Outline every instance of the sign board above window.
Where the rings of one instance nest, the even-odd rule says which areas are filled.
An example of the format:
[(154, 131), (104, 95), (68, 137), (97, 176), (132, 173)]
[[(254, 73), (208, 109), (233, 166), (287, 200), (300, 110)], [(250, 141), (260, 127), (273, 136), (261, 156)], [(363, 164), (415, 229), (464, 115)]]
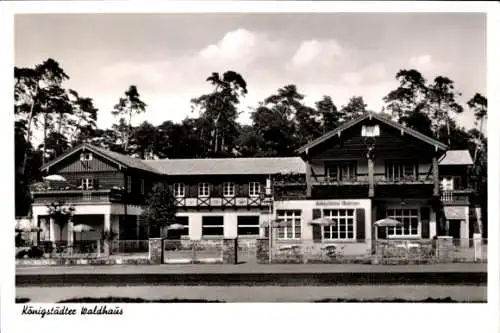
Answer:
[(372, 126), (363, 125), (362, 127), (362, 131), (361, 133), (362, 137), (373, 137), (380, 136), (380, 130), (379, 125), (370, 125)]

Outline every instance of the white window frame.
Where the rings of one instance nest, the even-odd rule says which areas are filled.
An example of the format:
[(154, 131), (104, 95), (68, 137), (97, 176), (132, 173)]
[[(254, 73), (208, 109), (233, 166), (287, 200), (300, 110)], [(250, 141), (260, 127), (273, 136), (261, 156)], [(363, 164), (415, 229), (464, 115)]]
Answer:
[(82, 178), (81, 183), (82, 189), (87, 190), (93, 189), (94, 187), (94, 182), (92, 178)]
[(418, 174), (417, 165), (415, 161), (411, 160), (405, 161), (393, 160), (389, 160), (386, 164), (386, 168), (385, 172), (387, 180), (394, 181), (403, 180), (407, 177), (406, 172), (406, 168), (410, 166), (412, 167), (412, 176), (411, 174), (412, 179), (418, 179)]
[[(347, 241), (356, 240), (356, 209), (334, 208), (336, 209), (327, 209), (323, 210), (323, 217), (331, 219), (337, 223), (335, 225), (325, 226), (322, 227), (322, 234), (323, 240), (343, 240)], [(349, 226), (352, 222), (352, 237), (349, 237), (350, 230), (348, 232)], [(340, 237), (342, 225), (344, 230), (345, 235), (344, 237)], [(329, 230), (329, 235), (327, 238), (325, 230)], [(345, 219), (345, 223), (343, 226), (340, 222)], [(337, 237), (333, 237), (335, 230)]]
[[(328, 162), (326, 165), (326, 174), (328, 179), (332, 181), (351, 181), (356, 179), (357, 175), (357, 161), (340, 161), (336, 162)], [(335, 178), (332, 172), (333, 170), (335, 170)]]
[[(386, 227), (386, 234), (388, 238), (421, 238), (421, 224), (420, 211), (419, 207), (413, 206), (405, 206), (403, 207), (388, 207), (386, 210), (386, 217), (402, 222), (403, 226), (397, 227)], [(410, 226), (408, 235), (403, 233), (406, 229), (404, 226), (404, 219), (407, 218), (415, 218), (416, 216), (418, 222), (417, 227), (415, 232), (414, 228), (411, 228), (411, 219), (410, 222)], [(410, 211), (416, 211), (416, 215), (412, 215)], [(396, 234), (396, 231), (401, 229), (401, 234)], [(409, 210), (409, 214), (402, 213)]]
[[(210, 196), (210, 184), (208, 183), (199, 183), (198, 186), (198, 197), (200, 197), (205, 198)], [(206, 191), (203, 190), (206, 189)]]
[(185, 184), (183, 183), (174, 183), (174, 197), (179, 198), (184, 198), (185, 196)]
[[(301, 239), (302, 233), (301, 217), (302, 211), (298, 210), (278, 210), (277, 213), (277, 220), (281, 223), (285, 222), (283, 226), (279, 226), (276, 231), (278, 239), (285, 240), (291, 239), (296, 240)], [(291, 237), (289, 237), (289, 231), (291, 228)], [(297, 228), (298, 226), (299, 234), (297, 234)]]
[(235, 195), (235, 184), (231, 182), (224, 182), (223, 185), (223, 196), (226, 197), (234, 197)]
[[(217, 238), (224, 237), (224, 233), (225, 229), (224, 224), (224, 218), (222, 215), (221, 224), (213, 225), (207, 225), (203, 223), (203, 218), (202, 216), (201, 230), (202, 238)], [(204, 230), (209, 229), (214, 229), (217, 228), (222, 228), (222, 233), (217, 235), (206, 235), (204, 234)]]
[[(249, 197), (256, 197), (260, 196), (260, 192), (261, 188), (259, 187), (261, 186), (260, 182), (249, 182)], [(258, 191), (255, 191), (256, 190)]]
[(82, 152), (80, 156), (80, 160), (83, 161), (91, 161), (93, 157), (91, 152)]

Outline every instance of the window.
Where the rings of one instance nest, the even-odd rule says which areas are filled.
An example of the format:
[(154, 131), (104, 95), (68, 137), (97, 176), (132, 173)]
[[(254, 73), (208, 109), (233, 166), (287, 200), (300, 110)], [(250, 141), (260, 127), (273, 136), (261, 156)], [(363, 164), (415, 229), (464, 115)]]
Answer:
[(187, 216), (177, 216), (176, 219), (176, 223), (183, 225), (184, 227), (183, 229), (179, 229), (178, 233), (182, 236), (186, 236), (189, 235), (189, 217)]
[(336, 163), (328, 163), (326, 166), (326, 172), (327, 176), (330, 181), (341, 181), (356, 180), (356, 162), (338, 162)]
[(91, 161), (92, 159), (92, 153), (90, 152), (83, 152), (82, 154), (81, 152), (80, 159), (82, 161)]
[(182, 183), (175, 183), (174, 186), (174, 196), (177, 198), (181, 198), (185, 197), (185, 185)]
[(237, 230), (238, 236), (243, 235), (259, 235), (259, 231), (260, 225), (259, 220), (259, 216), (238, 216), (237, 221)]
[(209, 197), (210, 193), (209, 184), (207, 183), (200, 183), (198, 186), (198, 196), (201, 197)]
[(131, 176), (127, 176), (127, 192), (130, 193), (131, 193), (132, 189), (132, 178)]
[(81, 181), (81, 185), (82, 189), (92, 189), (93, 187), (93, 179), (89, 178), (83, 178)]
[(354, 227), (355, 211), (354, 209), (336, 209), (332, 210), (324, 210), (324, 217), (331, 219), (336, 223), (333, 225), (327, 226), (323, 226), (323, 238), (326, 240), (331, 240), (354, 239), (355, 237)]
[(380, 134), (380, 129), (378, 125), (374, 125), (370, 126), (363, 125), (362, 128), (362, 137), (372, 137), (379, 136)]
[(234, 183), (228, 182), (224, 183), (223, 184), (223, 196), (226, 197), (234, 197), (235, 193), (235, 187)]
[(414, 162), (410, 161), (388, 161), (386, 165), (386, 178), (389, 180), (397, 180), (412, 179), (416, 179), (416, 166)]
[(249, 196), (252, 197), (256, 197), (260, 195), (260, 183), (256, 182), (250, 182), (249, 185)]
[(224, 221), (223, 216), (203, 216), (202, 219), (202, 236), (223, 236), (224, 232)]
[(277, 210), (278, 221), (284, 224), (278, 227), (278, 239), (301, 239), (301, 210)]
[(144, 179), (141, 179), (141, 194), (144, 194), (145, 192), (145, 183)]
[(387, 209), (387, 217), (394, 219), (402, 223), (404, 225), (396, 227), (387, 227), (387, 236), (419, 236), (419, 209), (410, 209), (396, 208), (394, 209)]

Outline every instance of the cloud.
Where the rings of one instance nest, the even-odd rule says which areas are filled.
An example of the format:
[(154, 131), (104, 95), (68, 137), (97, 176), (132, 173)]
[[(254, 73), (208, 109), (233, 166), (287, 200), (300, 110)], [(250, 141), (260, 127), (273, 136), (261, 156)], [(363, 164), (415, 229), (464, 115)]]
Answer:
[(415, 56), (410, 58), (409, 60), (409, 64), (414, 67), (418, 68), (430, 65), (432, 61), (432, 57), (430, 55), (426, 54), (425, 55)]

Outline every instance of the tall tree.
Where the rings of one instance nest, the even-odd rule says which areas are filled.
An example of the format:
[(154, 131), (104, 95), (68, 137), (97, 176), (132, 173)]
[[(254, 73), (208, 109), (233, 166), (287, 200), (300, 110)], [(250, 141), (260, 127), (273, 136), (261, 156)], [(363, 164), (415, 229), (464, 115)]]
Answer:
[[(427, 97), (427, 90), (426, 81), (420, 72), (414, 69), (403, 69), (398, 71), (395, 77), (399, 84), (397, 88), (389, 92), (383, 99), (386, 104), (386, 109), (391, 112), (393, 118), (403, 124), (407, 124), (408, 118), (413, 117), (415, 112), (421, 113), (425, 112), (428, 106)], [(414, 124), (416, 119), (412, 119)]]
[(68, 121), (67, 126), (71, 128), (70, 131), (70, 136), (67, 140), (74, 145), (78, 137), (82, 138), (88, 135), (93, 130), (97, 129), (97, 125), (96, 125), (98, 109), (94, 105), (93, 99), (88, 97), (82, 97), (75, 91), (70, 91), (70, 94), (73, 98), (72, 102), (74, 111), (72, 116)]
[(442, 124), (446, 127), (447, 143), (451, 145), (451, 129), (450, 127), (451, 113), (459, 114), (463, 112), (463, 107), (456, 102), (456, 97), (462, 95), (455, 90), (454, 83), (451, 79), (439, 75), (428, 88), (428, 98), (430, 105), (430, 112), (429, 116), (432, 122), (433, 129), (439, 139), (441, 136), (439, 129)]
[(365, 104), (363, 97), (359, 96), (354, 96), (350, 98), (348, 103), (342, 107), (340, 111), (341, 115), (341, 122), (346, 122), (354, 119), (365, 114), (368, 110), (367, 109), (367, 104)]
[(483, 140), (481, 139), (483, 132), (484, 121), (487, 117), (487, 98), (478, 93), (477, 93), (466, 103), (469, 107), (474, 113), (476, 119), (479, 123), (479, 132), (476, 138), (476, 147), (474, 151), (474, 163), (477, 157), (478, 151), (482, 148), (482, 144)]
[[(66, 80), (70, 78), (60, 66), (58, 62), (50, 58), (32, 68), (26, 67), (14, 67), (14, 78), (15, 114), (19, 117), (23, 117), (27, 120), (26, 127), (26, 142), (31, 142), (32, 128), (33, 121), (38, 114), (45, 113), (44, 120), (44, 131), (48, 125), (47, 120), (47, 113), (55, 111), (46, 109), (54, 103), (50, 98), (61, 96), (60, 92), (61, 84)], [(25, 151), (22, 165), (20, 167), (20, 171), (24, 172), (28, 158), (29, 151)]]
[(132, 129), (132, 116), (140, 114), (146, 111), (147, 104), (141, 100), (140, 95), (136, 86), (132, 84), (125, 92), (125, 97), (120, 98), (118, 103), (114, 107), (111, 113), (115, 116), (121, 116), (124, 120), (126, 117), (126, 126), (122, 127), (123, 133), (122, 132), (123, 141), (123, 150), (127, 151)]
[(154, 149), (156, 141), (157, 131), (155, 127), (151, 124), (146, 121), (133, 129), (133, 133), (131, 141), (135, 148), (133, 152), (138, 157), (142, 159), (149, 159), (155, 156)]
[(210, 132), (210, 152), (213, 156), (228, 155), (233, 154), (234, 144), (238, 134), (238, 125), (237, 121), (238, 113), (237, 106), (240, 102), (240, 99), (247, 94), (247, 84), (243, 77), (238, 73), (234, 71), (226, 71), (221, 75), (216, 72), (212, 73), (207, 79), (214, 87), (214, 91), (191, 100), (193, 108), (198, 110), (202, 119), (206, 121), (207, 127), (205, 130)]
[(321, 116), (323, 133), (329, 132), (338, 127), (340, 119), (340, 114), (338, 111), (336, 106), (333, 101), (331, 97), (325, 95), (321, 100), (316, 102), (315, 105), (318, 112)]

